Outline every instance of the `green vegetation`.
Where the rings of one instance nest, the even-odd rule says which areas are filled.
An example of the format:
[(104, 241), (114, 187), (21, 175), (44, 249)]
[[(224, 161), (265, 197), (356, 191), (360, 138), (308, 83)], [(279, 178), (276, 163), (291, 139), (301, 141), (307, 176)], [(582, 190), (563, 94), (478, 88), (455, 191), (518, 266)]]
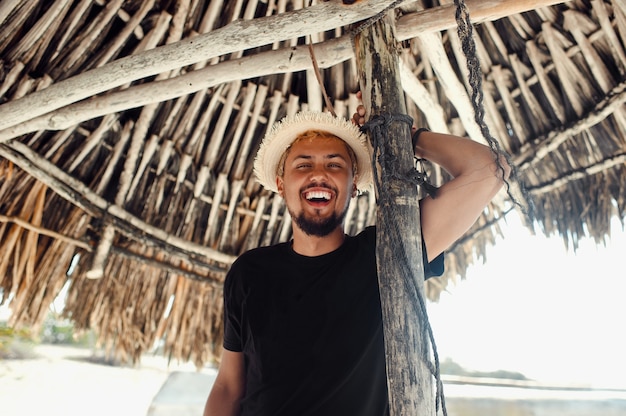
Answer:
[(35, 346), (39, 344), (45, 344), (68, 345), (82, 347), (90, 347), (92, 338), (89, 333), (81, 335), (77, 335), (72, 324), (69, 320), (60, 318), (57, 314), (51, 312), (46, 319), (41, 330), (38, 334), (33, 334), (30, 329), (23, 329), (17, 330), (8, 326), (7, 322), (0, 322), (0, 359), (27, 359), (36, 357), (34, 350)]
[(7, 326), (6, 323), (0, 323), (0, 359), (20, 359), (31, 358), (35, 355), (33, 351), (35, 343), (33, 342), (28, 330), (15, 330)]
[(40, 334), (39, 333), (40, 342), (45, 344), (68, 345), (84, 347), (90, 346), (90, 339), (89, 334), (84, 334), (80, 335), (76, 334), (72, 323), (67, 319), (62, 318), (56, 314), (50, 313), (45, 321)]

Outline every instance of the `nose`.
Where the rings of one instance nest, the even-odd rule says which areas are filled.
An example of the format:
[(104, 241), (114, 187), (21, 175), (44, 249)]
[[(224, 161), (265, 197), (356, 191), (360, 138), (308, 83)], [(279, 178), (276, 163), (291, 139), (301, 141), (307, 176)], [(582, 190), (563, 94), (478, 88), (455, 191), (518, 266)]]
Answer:
[(327, 173), (324, 165), (322, 164), (316, 164), (311, 170), (309, 176), (309, 180), (312, 182), (325, 182), (325, 181), (327, 177)]

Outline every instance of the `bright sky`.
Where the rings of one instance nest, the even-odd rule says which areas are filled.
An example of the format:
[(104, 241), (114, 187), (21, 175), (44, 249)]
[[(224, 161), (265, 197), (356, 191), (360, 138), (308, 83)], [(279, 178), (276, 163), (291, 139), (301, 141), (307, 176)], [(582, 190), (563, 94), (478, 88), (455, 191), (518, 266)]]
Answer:
[(559, 237), (547, 238), (542, 235), (534, 236), (521, 225), (518, 217), (511, 215), (507, 219), (508, 225), (503, 231), (504, 237), (487, 251), (487, 263), (474, 265), (468, 270), (467, 278), (442, 295), (439, 303), (429, 303), (429, 316), (441, 362), (447, 357), (469, 369), (483, 371), (506, 370), (521, 372), (529, 378), (541, 381), (590, 385), (594, 387), (613, 387), (626, 388), (626, 337), (624, 322), (626, 315), (626, 274), (623, 269), (626, 255), (626, 234), (617, 218), (612, 221), (611, 238), (605, 246), (597, 246), (590, 238), (581, 242), (575, 254), (566, 250), (563, 240)]

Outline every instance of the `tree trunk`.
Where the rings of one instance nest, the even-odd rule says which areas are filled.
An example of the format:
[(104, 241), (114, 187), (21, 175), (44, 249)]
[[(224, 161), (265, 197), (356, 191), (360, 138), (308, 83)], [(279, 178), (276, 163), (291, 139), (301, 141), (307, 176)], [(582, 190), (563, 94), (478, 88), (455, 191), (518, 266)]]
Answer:
[[(384, 116), (393, 121), (388, 126), (388, 132), (375, 147), (374, 162), (376, 166), (375, 178), (378, 201), (377, 222), (377, 263), (383, 318), (390, 410), (392, 416), (430, 415), (435, 413), (433, 382), (429, 366), (430, 348), (424, 305), (424, 287), (420, 219), (417, 187), (404, 180), (391, 175), (391, 171), (408, 172), (413, 166), (410, 123), (392, 118), (396, 115), (406, 116), (405, 99), (400, 80), (399, 62), (396, 45), (391, 26), (393, 21), (379, 21), (355, 38), (356, 55), (363, 101), (368, 109), (370, 122), (376, 116)], [(386, 166), (390, 159), (395, 166)], [(375, 135), (370, 132), (370, 140)], [(384, 153), (387, 157), (379, 158)]]

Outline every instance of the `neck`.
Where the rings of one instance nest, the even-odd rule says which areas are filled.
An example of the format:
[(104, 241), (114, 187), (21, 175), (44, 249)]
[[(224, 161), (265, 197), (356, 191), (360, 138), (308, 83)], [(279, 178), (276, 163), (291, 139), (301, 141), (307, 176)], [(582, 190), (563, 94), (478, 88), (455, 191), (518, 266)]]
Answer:
[(344, 230), (341, 226), (337, 227), (334, 231), (324, 237), (312, 236), (305, 233), (296, 226), (293, 226), (293, 250), (298, 254), (311, 257), (326, 254), (335, 250), (341, 246), (345, 238)]

